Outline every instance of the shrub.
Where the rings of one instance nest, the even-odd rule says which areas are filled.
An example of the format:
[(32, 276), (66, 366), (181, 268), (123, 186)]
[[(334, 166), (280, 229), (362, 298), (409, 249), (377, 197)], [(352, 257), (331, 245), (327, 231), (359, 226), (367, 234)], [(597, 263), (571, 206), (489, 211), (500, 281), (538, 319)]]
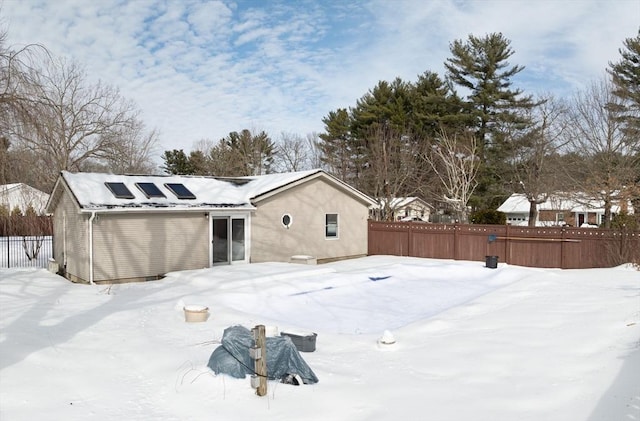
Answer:
[(506, 225), (506, 214), (502, 212), (495, 210), (491, 210), (488, 209), (476, 211), (471, 214), (469, 219), (471, 223), (476, 224), (481, 224)]
[(630, 231), (640, 230), (640, 223), (638, 219), (638, 215), (630, 215), (624, 212), (614, 215), (611, 222), (611, 229), (621, 230), (625, 229)]

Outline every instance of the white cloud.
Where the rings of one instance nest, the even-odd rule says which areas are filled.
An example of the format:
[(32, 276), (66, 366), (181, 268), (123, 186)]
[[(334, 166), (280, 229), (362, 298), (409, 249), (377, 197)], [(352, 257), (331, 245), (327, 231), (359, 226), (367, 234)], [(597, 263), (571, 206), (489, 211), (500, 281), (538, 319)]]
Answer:
[(160, 129), (164, 149), (190, 149), (193, 142), (205, 138), (216, 140), (233, 131), (248, 127), (267, 130), (275, 137), (282, 132), (305, 133), (323, 130), (321, 119), (335, 108), (350, 106), (380, 80), (403, 79), (413, 81), (427, 69), (443, 75), (445, 59), (449, 56), (449, 42), (469, 36), (501, 31), (511, 42), (515, 53), (510, 62), (527, 67), (517, 80), (528, 93), (551, 91), (562, 96), (602, 75), (609, 61), (616, 61), (623, 39), (637, 35), (640, 18), (640, 4), (637, 0), (599, 1), (584, 0), (566, 1), (466, 1), (454, 0), (431, 2), (416, 0), (303, 3), (267, 2), (253, 4), (199, 0), (163, 2), (158, 0), (108, 1), (91, 2), (66, 0), (39, 3), (8, 0), (0, 10), (10, 44), (42, 43), (57, 55), (74, 59), (86, 67), (89, 76), (119, 87), (123, 95), (139, 104), (148, 127)]

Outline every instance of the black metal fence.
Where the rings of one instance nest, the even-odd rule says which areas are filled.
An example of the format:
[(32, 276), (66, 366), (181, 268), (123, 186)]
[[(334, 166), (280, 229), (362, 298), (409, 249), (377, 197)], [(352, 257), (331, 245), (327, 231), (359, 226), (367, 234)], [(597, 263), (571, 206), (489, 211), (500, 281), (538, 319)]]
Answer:
[(8, 237), (0, 237), (0, 268), (32, 267), (47, 268), (48, 264), (49, 258), (53, 257), (52, 248), (52, 236), (12, 236)]

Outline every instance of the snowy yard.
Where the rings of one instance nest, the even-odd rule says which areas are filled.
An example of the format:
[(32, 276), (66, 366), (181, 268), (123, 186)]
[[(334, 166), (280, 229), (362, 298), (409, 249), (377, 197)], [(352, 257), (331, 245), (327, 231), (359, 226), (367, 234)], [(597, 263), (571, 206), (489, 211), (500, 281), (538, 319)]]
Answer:
[[(482, 263), (383, 256), (370, 257), (315, 266), (274, 263), (229, 266), (173, 273), (160, 281), (109, 286), (75, 285), (42, 269), (0, 269), (0, 420), (50, 419), (83, 420), (385, 420), (591, 421), (640, 420), (640, 279), (640, 272), (630, 268), (575, 270), (533, 269), (500, 264), (497, 269), (486, 269)], [(247, 380), (213, 374), (205, 365), (227, 326), (240, 325), (250, 328), (258, 324), (318, 334), (315, 352), (301, 354), (320, 380), (316, 385), (293, 386), (271, 381), (266, 397), (256, 397)], [(208, 305), (212, 315), (206, 323), (185, 323), (182, 305)], [(389, 329), (397, 341), (395, 345), (377, 345), (377, 339)]]

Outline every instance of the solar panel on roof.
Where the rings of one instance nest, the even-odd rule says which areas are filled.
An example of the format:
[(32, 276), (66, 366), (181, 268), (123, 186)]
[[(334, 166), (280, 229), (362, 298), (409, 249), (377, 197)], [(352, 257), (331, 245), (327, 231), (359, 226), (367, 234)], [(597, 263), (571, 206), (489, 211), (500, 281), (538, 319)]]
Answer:
[(165, 186), (174, 194), (175, 194), (178, 199), (196, 199), (196, 196), (181, 183), (166, 183)]
[(155, 197), (158, 198), (162, 198), (166, 197), (164, 193), (153, 183), (149, 182), (142, 182), (134, 184), (145, 194), (147, 198), (151, 198)]
[(134, 199), (135, 197), (123, 182), (105, 182), (106, 186), (116, 198), (125, 199)]

